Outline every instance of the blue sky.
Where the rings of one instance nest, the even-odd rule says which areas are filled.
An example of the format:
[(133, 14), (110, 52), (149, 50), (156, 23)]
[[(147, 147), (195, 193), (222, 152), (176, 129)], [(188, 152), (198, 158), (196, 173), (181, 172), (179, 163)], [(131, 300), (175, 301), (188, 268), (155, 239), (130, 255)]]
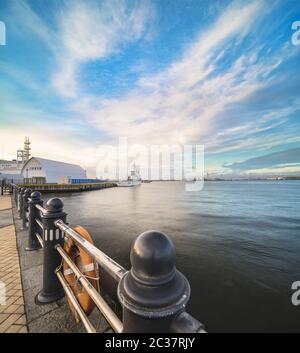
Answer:
[(95, 151), (100, 143), (116, 143), (119, 137), (127, 136), (129, 143), (163, 144), (184, 143), (204, 144), (206, 170), (210, 173), (269, 173), (300, 174), (300, 47), (292, 44), (292, 23), (300, 19), (300, 4), (298, 0), (215, 1), (195, 0), (152, 1), (10, 0), (0, 0), (0, 20), (6, 24), (6, 46), (0, 46), (0, 144), (4, 146), (5, 157), (12, 158), (26, 135), (32, 139), (33, 155), (78, 163), (92, 172), (95, 165)]

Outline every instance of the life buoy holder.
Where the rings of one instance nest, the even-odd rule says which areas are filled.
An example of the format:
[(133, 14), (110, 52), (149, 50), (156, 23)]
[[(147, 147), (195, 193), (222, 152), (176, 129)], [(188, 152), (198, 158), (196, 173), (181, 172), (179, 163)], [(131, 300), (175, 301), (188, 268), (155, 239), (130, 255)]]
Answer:
[[(77, 246), (71, 238), (67, 238), (67, 239), (64, 245), (64, 250), (81, 272), (88, 280), (95, 289), (99, 292), (98, 272), (98, 268), (97, 264), (92, 256), (85, 252), (81, 247)], [(85, 313), (88, 315), (90, 314), (95, 306), (94, 302), (89, 295), (78, 279), (75, 275), (73, 271), (65, 261), (63, 261), (63, 271), (64, 277), (72, 290)], [(80, 226), (78, 226), (73, 229), (82, 236), (86, 240), (93, 244), (92, 238), (86, 229)], [(68, 300), (69, 306), (77, 322), (81, 321), (72, 303)]]

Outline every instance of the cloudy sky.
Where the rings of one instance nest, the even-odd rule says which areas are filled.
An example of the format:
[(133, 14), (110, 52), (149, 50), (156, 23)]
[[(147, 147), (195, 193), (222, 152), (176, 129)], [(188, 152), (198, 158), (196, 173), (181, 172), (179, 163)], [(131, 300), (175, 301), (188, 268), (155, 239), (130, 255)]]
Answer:
[(203, 0), (128, 1), (72, 0), (0, 0), (0, 20), (6, 24), (6, 46), (0, 46), (0, 145), (4, 147), (4, 158), (15, 158), (15, 152), (26, 136), (31, 137), (33, 155), (80, 164), (92, 172), (97, 148), (102, 143), (116, 143), (119, 137), (127, 137), (130, 143), (161, 144), (203, 144), (205, 148), (205, 167), (209, 173), (300, 173), (300, 47), (292, 44), (292, 23), (300, 19), (300, 0), (215, 1)]

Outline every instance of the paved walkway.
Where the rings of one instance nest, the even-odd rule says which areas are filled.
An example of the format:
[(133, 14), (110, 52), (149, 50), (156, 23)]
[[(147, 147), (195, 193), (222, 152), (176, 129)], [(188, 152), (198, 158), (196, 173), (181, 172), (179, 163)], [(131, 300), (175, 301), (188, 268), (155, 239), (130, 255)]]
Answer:
[[(35, 298), (42, 287), (43, 261), (43, 250), (29, 252), (25, 251), (28, 241), (28, 230), (22, 230), (22, 222), (18, 215), (15, 207), (12, 208), (10, 196), (0, 196), (0, 333), (16, 332), (21, 333), (26, 332), (39, 333), (86, 332), (82, 323), (77, 324), (69, 309), (65, 298), (46, 305), (36, 305)], [(111, 332), (111, 328), (101, 314), (95, 309), (88, 318), (96, 328), (98, 332)], [(1, 281), (5, 283), (6, 287), (6, 301), (5, 305), (1, 305)]]
[[(0, 196), (0, 333), (27, 333), (26, 317), (24, 307), (24, 303), (20, 271), (19, 257), (17, 249), (15, 227), (13, 223), (11, 199), (10, 196)], [(5, 303), (3, 303), (3, 297), (1, 293), (3, 294), (3, 283), (5, 290)]]

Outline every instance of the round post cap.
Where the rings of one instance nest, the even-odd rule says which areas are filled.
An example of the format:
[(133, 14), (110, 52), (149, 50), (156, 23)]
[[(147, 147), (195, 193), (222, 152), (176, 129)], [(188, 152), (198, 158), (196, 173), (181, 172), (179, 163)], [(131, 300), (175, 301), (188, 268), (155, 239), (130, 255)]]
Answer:
[(142, 316), (150, 317), (149, 311), (152, 317), (160, 317), (173, 315), (184, 308), (190, 296), (190, 287), (188, 282), (184, 275), (176, 269), (175, 263), (176, 261), (175, 249), (171, 240), (166, 234), (156, 231), (147, 231), (138, 236), (133, 244), (130, 257), (132, 266), (131, 270), (124, 275), (119, 284), (118, 289), (118, 295), (121, 303), (130, 310)]
[(62, 200), (59, 198), (52, 198), (47, 201), (46, 206), (47, 211), (53, 213), (61, 212), (63, 209), (63, 205), (64, 207)]
[(147, 231), (138, 236), (134, 242), (131, 251), (130, 257), (132, 268), (132, 273), (136, 280), (144, 284), (157, 285), (162, 284), (170, 280), (174, 277), (176, 268), (175, 267), (176, 257), (174, 245), (168, 236), (163, 233), (155, 231)]
[(41, 199), (41, 193), (39, 191), (35, 191), (30, 194), (32, 195), (30, 195), (32, 200), (36, 201)]

